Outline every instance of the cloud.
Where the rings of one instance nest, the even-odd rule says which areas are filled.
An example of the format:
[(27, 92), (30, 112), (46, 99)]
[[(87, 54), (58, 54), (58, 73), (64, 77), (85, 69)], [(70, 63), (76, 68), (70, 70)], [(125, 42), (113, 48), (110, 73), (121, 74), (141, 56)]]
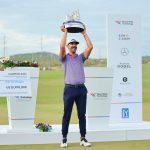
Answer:
[[(43, 46), (43, 50), (48, 51), (50, 51), (56, 53), (55, 49), (51, 50), (50, 47), (55, 48), (57, 47), (55, 46), (59, 44), (60, 38), (56, 36), (51, 35), (50, 37), (46, 35), (43, 34), (43, 35), (36, 33), (38, 34), (28, 33), (27, 32), (25, 33), (19, 32), (10, 28), (8, 28), (6, 23), (1, 21), (0, 26), (0, 43), (3, 43), (3, 38), (4, 34), (6, 37), (6, 53), (7, 55), (11, 54), (20, 53), (34, 52), (42, 50), (41, 49), (41, 38), (42, 36)], [(1, 44), (0, 48), (3, 49), (3, 44)]]

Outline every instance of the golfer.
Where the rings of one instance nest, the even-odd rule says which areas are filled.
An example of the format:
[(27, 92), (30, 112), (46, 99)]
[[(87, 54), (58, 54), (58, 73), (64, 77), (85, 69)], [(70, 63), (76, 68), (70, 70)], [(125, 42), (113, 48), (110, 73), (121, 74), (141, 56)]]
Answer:
[[(86, 59), (88, 59), (89, 56), (93, 48), (92, 42), (91, 41), (88, 35), (87, 36), (86, 27), (82, 33), (82, 34), (86, 42), (86, 49), (82, 53), (78, 55), (77, 52), (77, 45), (80, 43), (74, 39), (71, 40), (66, 43), (67, 39), (67, 29), (63, 26), (61, 26), (61, 30), (63, 34), (60, 44), (60, 51), (59, 55), (62, 66), (64, 73), (64, 79), (65, 83), (63, 96), (64, 108), (64, 112), (62, 120), (62, 136), (63, 136), (61, 145), (59, 146), (63, 147), (67, 147), (67, 139), (68, 129), (72, 111), (73, 106), (74, 102), (76, 103), (78, 115), (80, 132), (81, 136), (80, 141), (80, 145), (85, 146), (91, 146), (91, 142), (90, 144), (86, 139), (85, 134), (86, 136), (86, 119), (85, 115), (86, 111), (87, 91), (87, 89), (84, 84), (85, 82), (84, 67), (84, 63)], [(70, 53), (66, 53), (66, 47), (68, 48), (69, 52)]]

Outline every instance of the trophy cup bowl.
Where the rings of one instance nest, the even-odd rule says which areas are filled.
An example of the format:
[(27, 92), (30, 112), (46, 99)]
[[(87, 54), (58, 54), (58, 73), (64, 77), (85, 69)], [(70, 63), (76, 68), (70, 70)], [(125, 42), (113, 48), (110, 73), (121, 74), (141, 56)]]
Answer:
[(84, 24), (82, 22), (74, 20), (70, 21), (68, 21), (63, 23), (63, 24), (69, 33), (79, 33), (84, 31)]
[(80, 20), (80, 15), (79, 10), (75, 10), (77, 11), (73, 11), (71, 15), (68, 14), (66, 17), (66, 20), (63, 24), (67, 30), (67, 32), (72, 33), (79, 33), (83, 31), (84, 31), (84, 25)]

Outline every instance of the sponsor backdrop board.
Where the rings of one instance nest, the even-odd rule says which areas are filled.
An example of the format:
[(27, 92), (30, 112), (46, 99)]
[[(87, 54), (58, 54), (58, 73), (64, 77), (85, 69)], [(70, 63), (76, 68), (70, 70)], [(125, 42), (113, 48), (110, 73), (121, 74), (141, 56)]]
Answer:
[(107, 30), (108, 46), (107, 67), (111, 67), (114, 68), (114, 73), (113, 88), (111, 104), (110, 121), (111, 123), (134, 122), (141, 122), (142, 120), (142, 83), (141, 60), (140, 37), (140, 17), (135, 15), (108, 15), (107, 20)]

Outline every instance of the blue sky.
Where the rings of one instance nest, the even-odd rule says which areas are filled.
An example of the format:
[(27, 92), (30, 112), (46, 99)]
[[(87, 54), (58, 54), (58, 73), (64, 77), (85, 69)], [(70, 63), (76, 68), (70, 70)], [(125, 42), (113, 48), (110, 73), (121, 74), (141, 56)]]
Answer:
[[(150, 0), (81, 0), (19, 0), (0, 0), (0, 56), (4, 55), (3, 54), (3, 36), (6, 35), (6, 55), (21, 53), (34, 52), (41, 51), (41, 45), (40, 47), (41, 39), (41, 35), (43, 38), (43, 51), (52, 52), (58, 54), (59, 50), (59, 43), (62, 33), (59, 28), (62, 23), (65, 19), (65, 16), (73, 10), (79, 9), (80, 11), (81, 19), (87, 27), (87, 31), (93, 42), (94, 48), (91, 58), (97, 58), (106, 57), (107, 52), (106, 35), (106, 18), (107, 14), (137, 14), (141, 16), (141, 43), (142, 55), (150, 55), (150, 36), (149, 38), (150, 32)], [(69, 39), (74, 37), (81, 42), (78, 48), (79, 53), (83, 51), (85, 47), (85, 42), (81, 34), (68, 34)]]

